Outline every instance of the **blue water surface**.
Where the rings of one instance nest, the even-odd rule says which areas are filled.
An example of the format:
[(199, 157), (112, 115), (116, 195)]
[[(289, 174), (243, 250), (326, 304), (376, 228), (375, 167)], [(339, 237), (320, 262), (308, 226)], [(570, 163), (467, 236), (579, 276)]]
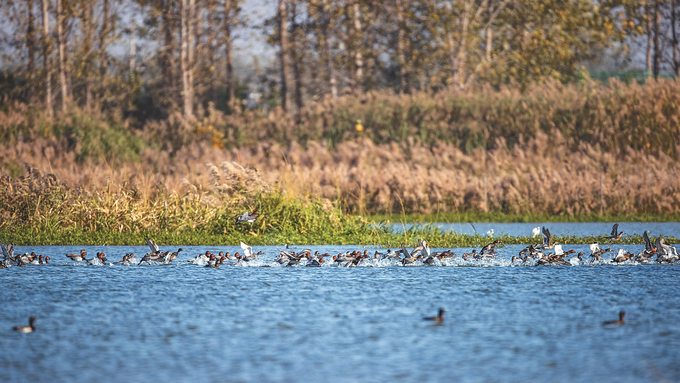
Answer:
[[(190, 382), (405, 382), (422, 381), (511, 382), (520, 381), (633, 382), (680, 381), (680, 282), (680, 265), (611, 265), (611, 253), (599, 263), (567, 267), (540, 267), (513, 265), (509, 261), (523, 246), (500, 247), (497, 259), (486, 261), (462, 261), (460, 255), (470, 248), (454, 249), (459, 257), (439, 267), (403, 266), (386, 262), (368, 262), (357, 268), (323, 267), (282, 267), (273, 261), (278, 252), (275, 247), (254, 247), (266, 253), (259, 260), (243, 265), (213, 269), (187, 264), (187, 260), (206, 250), (238, 252), (238, 247), (188, 247), (171, 266), (85, 266), (63, 256), (81, 247), (19, 247), (16, 252), (33, 251), (52, 256), (51, 265), (16, 267), (0, 270), (0, 355), (0, 381), (5, 382)], [(146, 246), (129, 247), (85, 247), (89, 254), (104, 250), (110, 262), (120, 260), (125, 252), (145, 253)], [(11, 330), (13, 325), (26, 324), (28, 316), (37, 316), (37, 332), (25, 335)], [(602, 321), (618, 319), (619, 310), (627, 311), (626, 324), (619, 327), (602, 326)], [(447, 309), (443, 324), (422, 321), (422, 317), (436, 315), (439, 307)], [(310, 249), (334, 253), (360, 247), (344, 246), (315, 246)], [(612, 246), (639, 253), (643, 246)], [(564, 246), (587, 254), (586, 246)]]
[[(524, 236), (532, 236), (533, 229), (544, 227), (548, 228), (552, 235), (565, 236), (577, 236), (581, 237), (609, 235), (612, 231), (613, 223), (601, 222), (540, 222), (528, 223), (520, 222), (504, 223), (483, 222), (479, 223), (453, 223), (409, 224), (394, 223), (390, 226), (397, 232), (402, 232), (413, 227), (434, 226), (446, 232), (455, 232), (461, 234), (497, 235)], [(648, 231), (650, 235), (655, 236), (662, 235), (667, 236), (680, 237), (680, 222), (621, 222), (618, 228), (619, 232), (623, 231), (628, 235), (643, 235), (644, 231)]]

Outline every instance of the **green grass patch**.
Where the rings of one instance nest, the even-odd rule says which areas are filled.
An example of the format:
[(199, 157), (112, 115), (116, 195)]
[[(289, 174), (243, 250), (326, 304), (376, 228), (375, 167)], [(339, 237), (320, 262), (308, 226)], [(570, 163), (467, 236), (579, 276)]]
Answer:
[[(453, 232), (445, 232), (433, 226), (427, 226), (412, 228), (403, 233), (394, 233), (381, 226), (365, 225), (360, 230), (356, 227), (338, 226), (336, 230), (331, 230), (303, 233), (293, 230), (269, 232), (258, 234), (251, 230), (236, 231), (226, 234), (215, 234), (208, 231), (190, 230), (176, 232), (170, 231), (144, 232), (126, 233), (127, 232), (73, 230), (69, 231), (37, 231), (27, 228), (11, 232), (0, 232), (0, 241), (20, 246), (71, 245), (75, 246), (94, 245), (145, 245), (145, 238), (153, 238), (159, 245), (176, 246), (201, 245), (210, 246), (236, 246), (242, 241), (253, 246), (294, 244), (298, 245), (367, 245), (394, 248), (400, 247), (402, 243), (412, 247), (421, 239), (426, 239), (432, 248), (481, 247), (496, 239), (502, 239), (504, 245), (541, 243), (541, 239), (522, 236), (487, 236), (460, 234)], [(607, 240), (606, 236), (589, 236), (585, 237), (569, 236), (557, 237), (553, 240), (567, 245), (599, 243), (604, 247), (613, 247), (618, 244), (643, 244), (643, 239), (639, 236), (628, 236), (614, 243)], [(666, 237), (666, 243), (678, 243), (678, 238)]]

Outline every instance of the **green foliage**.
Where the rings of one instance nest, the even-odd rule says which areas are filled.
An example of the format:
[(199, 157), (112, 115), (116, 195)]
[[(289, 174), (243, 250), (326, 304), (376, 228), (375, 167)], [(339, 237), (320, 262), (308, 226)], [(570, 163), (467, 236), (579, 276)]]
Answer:
[(82, 162), (89, 160), (99, 161), (103, 160), (111, 162), (130, 162), (137, 161), (142, 150), (147, 146), (141, 137), (123, 126), (121, 122), (98, 118), (75, 112), (70, 118), (60, 119), (48, 130), (44, 132), (46, 138), (53, 135), (67, 140), (66, 150), (75, 150), (77, 161)]

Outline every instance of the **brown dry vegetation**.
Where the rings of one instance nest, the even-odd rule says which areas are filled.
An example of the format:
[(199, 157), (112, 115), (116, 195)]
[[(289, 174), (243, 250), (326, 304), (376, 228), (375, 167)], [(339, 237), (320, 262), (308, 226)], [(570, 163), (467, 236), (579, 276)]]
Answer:
[[(136, 127), (129, 121), (109, 116), (91, 116), (75, 111), (53, 123), (24, 107), (16, 106), (0, 116), (0, 164), (15, 177), (23, 172), (24, 163), (55, 175), (62, 183), (92, 192), (129, 193), (155, 207), (171, 195), (182, 196), (191, 190), (215, 190), (220, 172), (208, 165), (234, 161), (246, 167), (258, 168), (263, 182), (279, 186), (291, 196), (327, 197), (348, 212), (383, 213), (498, 211), (513, 214), (675, 214), (680, 212), (680, 171), (677, 164), (680, 151), (680, 85), (672, 80), (642, 85), (632, 84), (566, 86), (554, 84), (539, 86), (526, 91), (480, 89), (473, 93), (448, 92), (402, 96), (375, 93), (317, 104), (297, 118), (275, 111), (268, 114), (258, 111), (245, 111), (229, 116), (211, 110), (200, 120), (186, 121), (177, 116)], [(355, 120), (362, 120), (365, 130), (361, 136), (354, 129)]]

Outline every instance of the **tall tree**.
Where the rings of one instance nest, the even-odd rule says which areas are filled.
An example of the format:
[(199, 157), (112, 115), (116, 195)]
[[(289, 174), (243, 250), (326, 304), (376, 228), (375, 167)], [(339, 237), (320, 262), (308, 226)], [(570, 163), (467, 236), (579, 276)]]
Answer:
[(191, 22), (189, 18), (189, 7), (188, 0), (181, 0), (180, 17), (180, 33), (181, 39), (180, 54), (180, 58), (182, 81), (183, 112), (186, 117), (193, 117), (193, 103), (190, 85), (190, 78), (189, 74), (190, 68), (190, 64), (188, 56), (190, 44), (189, 31), (189, 26)]
[(354, 29), (353, 33), (354, 37), (354, 58), (355, 72), (354, 81), (355, 89), (362, 91), (363, 71), (363, 60), (361, 39), (362, 33), (361, 13), (360, 8), (359, 0), (354, 0), (353, 4), (353, 11)]
[(238, 4), (237, 0), (225, 0), (224, 11), (224, 35), (226, 66), (226, 106), (228, 111), (234, 111), (235, 93), (235, 84), (232, 51), (232, 29), (236, 19), (236, 14), (238, 10)]
[(303, 40), (303, 32), (297, 20), (298, 15), (297, 8), (297, 0), (290, 0), (291, 10), (291, 19), (292, 23), (290, 36), (291, 38), (290, 56), (295, 88), (294, 91), (295, 101), (298, 113), (302, 110), (303, 106), (302, 93), (302, 62), (304, 55), (302, 38)]
[(288, 18), (286, 6), (286, 0), (279, 0), (278, 4), (279, 30), (280, 59), (281, 93), (281, 105), (284, 110), (288, 110), (287, 100), (288, 96), (287, 80), (288, 76), (288, 35)]
[(66, 112), (68, 107), (69, 97), (68, 85), (66, 75), (66, 39), (64, 22), (65, 24), (65, 12), (63, 6), (63, 0), (57, 0), (57, 31), (58, 43), (59, 65), (59, 74), (61, 90), (62, 112)]
[(653, 31), (654, 37), (653, 44), (654, 42), (653, 63), (653, 71), (654, 79), (658, 77), (660, 73), (662, 55), (660, 38), (661, 32), (660, 28), (661, 20), (662, 16), (659, 2), (655, 0), (654, 2), (653, 15)]
[(49, 116), (53, 116), (52, 92), (51, 81), (51, 72), (52, 74), (50, 58), (51, 44), (49, 22), (49, 0), (41, 0), (42, 10), (43, 32), (42, 40), (43, 52), (43, 62), (45, 77), (45, 106)]
[(27, 71), (29, 83), (29, 100), (32, 96), (33, 79), (33, 75), (35, 68), (35, 49), (36, 45), (35, 36), (35, 23), (34, 8), (34, 4), (33, 0), (27, 0), (27, 5), (28, 15), (26, 37), (26, 44), (28, 52), (28, 56)]
[(678, 20), (677, 12), (678, 0), (672, 0), (671, 5), (671, 30), (672, 59), (672, 67), (674, 75), (677, 79), (680, 75), (680, 61), (679, 40), (677, 28), (677, 24)]

